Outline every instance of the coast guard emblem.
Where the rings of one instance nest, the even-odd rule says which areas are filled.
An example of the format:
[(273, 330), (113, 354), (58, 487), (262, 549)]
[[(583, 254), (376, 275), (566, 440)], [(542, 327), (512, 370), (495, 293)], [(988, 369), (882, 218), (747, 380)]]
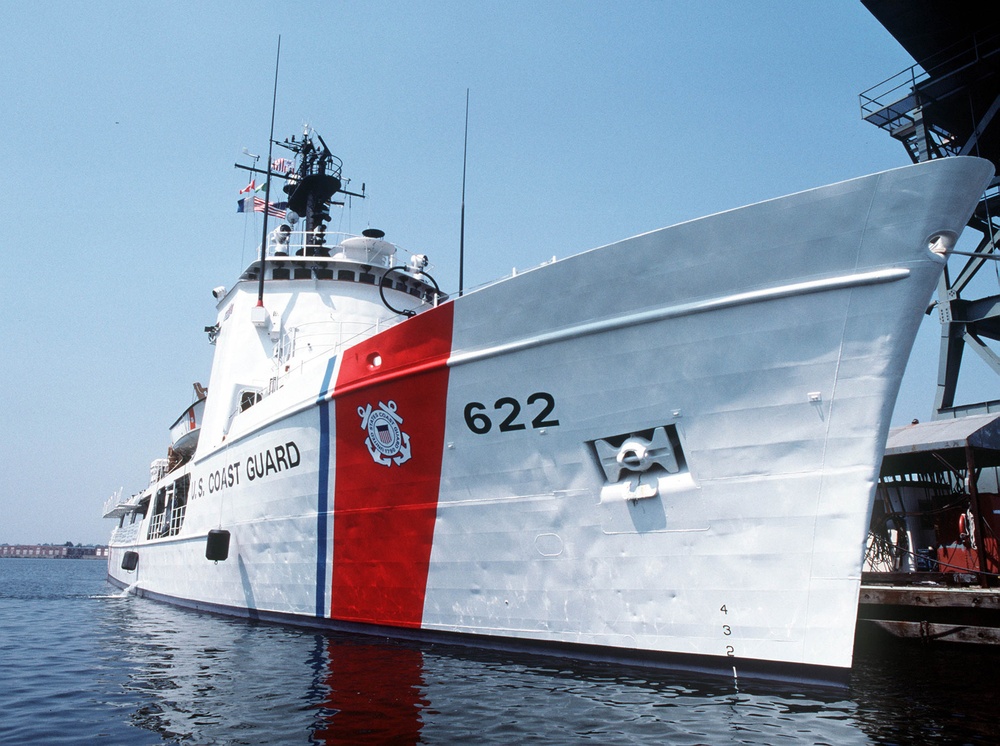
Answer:
[(369, 433), (365, 443), (374, 461), (388, 467), (395, 463), (398, 467), (411, 458), (410, 440), (408, 434), (401, 431), (399, 426), (404, 419), (396, 413), (397, 404), (391, 400), (386, 404), (380, 401), (376, 410), (370, 404), (363, 407), (358, 407), (358, 414), (361, 418), (361, 428)]

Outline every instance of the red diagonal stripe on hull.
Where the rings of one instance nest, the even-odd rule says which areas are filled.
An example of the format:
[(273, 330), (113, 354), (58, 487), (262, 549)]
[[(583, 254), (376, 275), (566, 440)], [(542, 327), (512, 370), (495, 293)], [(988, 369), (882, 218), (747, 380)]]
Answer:
[[(331, 617), (339, 619), (419, 628), (422, 616), (441, 474), (448, 379), (446, 361), (451, 351), (453, 307), (450, 303), (421, 314), (358, 345), (344, 355), (334, 393), (336, 413), (336, 449)], [(380, 405), (395, 402), (400, 430), (409, 436), (410, 459), (399, 465), (385, 466), (375, 462), (365, 443), (368, 433), (357, 410)], [(381, 359), (382, 365), (373, 371), (368, 365), (376, 353)]]

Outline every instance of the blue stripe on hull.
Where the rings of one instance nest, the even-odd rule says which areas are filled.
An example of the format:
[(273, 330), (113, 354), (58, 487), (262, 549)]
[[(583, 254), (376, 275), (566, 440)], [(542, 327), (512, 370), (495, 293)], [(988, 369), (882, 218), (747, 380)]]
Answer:
[[(328, 514), (330, 443), (329, 405), (326, 401), (321, 401), (319, 405), (320, 426), (317, 505), (317, 554), (316, 577), (316, 617), (321, 618), (325, 616), (327, 582), (325, 573), (327, 549), (326, 545)], [(334, 367), (332, 359), (330, 368)]]
[(326, 616), (326, 593), (327, 581), (325, 573), (327, 552), (326, 539), (328, 532), (329, 461), (330, 451), (329, 415), (327, 397), (328, 391), (331, 384), (337, 358), (334, 356), (329, 359), (317, 400), (319, 405), (320, 431), (317, 500), (317, 534), (316, 601), (315, 614), (318, 619)]

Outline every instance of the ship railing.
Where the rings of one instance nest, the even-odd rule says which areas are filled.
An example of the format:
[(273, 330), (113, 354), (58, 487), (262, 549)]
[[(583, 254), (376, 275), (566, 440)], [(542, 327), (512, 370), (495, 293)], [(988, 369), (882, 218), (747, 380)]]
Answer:
[(119, 488), (119, 490), (112, 494), (105, 502), (103, 508), (103, 515), (107, 516), (113, 512), (122, 504), (121, 497), (123, 488)]
[(139, 502), (140, 494), (134, 494), (127, 498), (122, 499), (122, 487), (109, 498), (105, 501), (102, 515), (106, 518), (113, 517), (117, 517), (134, 510), (139, 506)]
[[(352, 234), (339, 232), (327, 233), (320, 231), (281, 231), (280, 227), (270, 232), (268, 239), (268, 260), (328, 258), (335, 256), (339, 253), (339, 244), (346, 239), (358, 237)], [(395, 251), (410, 252), (392, 244), (394, 253), (377, 253), (366, 258), (365, 263), (385, 269), (393, 265)]]
[(158, 538), (162, 532), (165, 517), (165, 513), (158, 513), (151, 517), (147, 538)]
[(137, 522), (117, 527), (113, 530), (110, 541), (111, 544), (126, 544), (135, 543), (138, 539), (141, 522)]
[(513, 267), (509, 273), (481, 283), (465, 290), (465, 294), (480, 290), (510, 279), (517, 276), (556, 263), (558, 260), (554, 254), (550, 260), (543, 261), (537, 264), (527, 268), (520, 269)]
[(183, 523), (186, 511), (186, 504), (174, 506), (174, 507), (171, 513), (167, 532), (167, 536), (173, 536), (178, 534)]
[(873, 86), (859, 95), (862, 119), (891, 132), (913, 124), (915, 120), (913, 113), (917, 106), (917, 100), (914, 91), (917, 84), (929, 77), (918, 65), (914, 65)]
[(322, 321), (307, 322), (291, 328), (283, 334), (276, 346), (274, 355), (280, 364), (286, 364), (291, 358), (304, 352), (309, 354), (305, 361), (321, 355), (338, 354), (341, 350), (396, 324), (403, 318), (377, 321), (374, 325), (364, 322), (326, 320)]
[[(269, 232), (267, 242), (268, 248), (267, 252), (268, 260), (280, 261), (284, 259), (304, 260), (336, 257), (340, 251), (340, 244), (346, 239), (364, 237), (345, 232), (338, 232), (292, 231), (286, 233), (279, 228)], [(410, 265), (414, 252), (391, 242), (392, 253), (380, 252), (372, 255), (362, 263), (385, 269), (397, 265)], [(423, 268), (428, 271), (434, 271), (434, 264), (428, 264)], [(261, 246), (257, 245), (258, 259)], [(400, 254), (406, 255), (405, 258), (398, 256)]]
[(994, 50), (999, 33), (987, 32), (990, 36), (973, 38), (972, 43), (964, 39), (925, 60), (920, 64), (911, 66), (859, 94), (862, 118), (867, 121), (895, 135), (915, 124), (921, 108), (924, 104), (941, 98), (960, 86), (970, 70), (982, 61), (982, 50)]
[[(234, 409), (229, 413), (226, 431), (240, 413), (247, 410), (280, 388), (285, 377), (299, 372), (306, 364), (320, 358), (339, 354), (345, 349), (403, 321), (405, 316), (379, 320), (372, 324), (361, 322), (339, 321), (330, 320), (303, 323), (283, 334), (275, 348), (274, 357), (277, 370), (266, 385), (247, 385), (241, 388)], [(293, 359), (297, 361), (293, 367), (288, 364)]]

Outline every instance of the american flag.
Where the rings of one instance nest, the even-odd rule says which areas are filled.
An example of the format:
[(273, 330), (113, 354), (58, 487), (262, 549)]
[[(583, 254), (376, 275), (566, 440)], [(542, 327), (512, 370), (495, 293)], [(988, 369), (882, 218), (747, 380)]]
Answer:
[[(287, 202), (280, 202), (278, 203), (270, 203), (267, 209), (267, 215), (283, 219), (286, 217)], [(254, 212), (264, 212), (266, 203), (264, 199), (254, 196)]]
[(272, 165), (272, 170), (276, 172), (284, 174), (292, 170), (294, 166), (293, 161), (283, 158), (273, 160)]

